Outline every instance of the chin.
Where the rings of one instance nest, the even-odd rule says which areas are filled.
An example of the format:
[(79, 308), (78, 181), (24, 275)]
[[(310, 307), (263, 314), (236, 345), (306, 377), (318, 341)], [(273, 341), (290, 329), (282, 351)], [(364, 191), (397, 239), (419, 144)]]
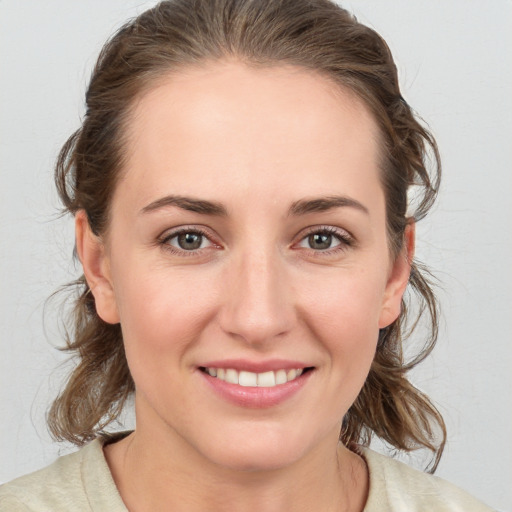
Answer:
[(316, 443), (305, 433), (301, 435), (297, 430), (266, 427), (262, 425), (258, 428), (252, 424), (252, 428), (246, 428), (247, 434), (243, 435), (243, 428), (232, 435), (219, 432), (218, 437), (214, 436), (210, 437), (208, 445), (199, 449), (205, 457), (215, 464), (234, 471), (251, 472), (279, 470), (294, 464), (306, 454)]
[(261, 472), (278, 470), (289, 466), (296, 462), (299, 458), (297, 452), (292, 449), (283, 449), (283, 447), (276, 448), (273, 446), (245, 447), (236, 446), (221, 453), (215, 453), (211, 455), (210, 459), (218, 465), (233, 471), (246, 472)]

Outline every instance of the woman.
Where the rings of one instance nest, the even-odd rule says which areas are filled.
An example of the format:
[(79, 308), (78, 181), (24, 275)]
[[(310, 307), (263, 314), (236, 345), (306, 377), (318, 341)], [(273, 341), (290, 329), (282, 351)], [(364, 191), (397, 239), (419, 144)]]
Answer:
[[(393, 60), (383, 39), (328, 1), (182, 0), (161, 3), (121, 29), (102, 51), (87, 93), (87, 113), (82, 127), (66, 142), (57, 164), (57, 184), (65, 207), (76, 216), (76, 249), (84, 270), (70, 348), (80, 354), (80, 362), (50, 412), (50, 426), (56, 437), (87, 446), (42, 471), (8, 484), (0, 492), (0, 510), (351, 510), (491, 510), (451, 484), (410, 469), (365, 448), (373, 434), (400, 450), (430, 449), (435, 470), (444, 446), (445, 430), (442, 418), (429, 399), (410, 384), (405, 373), (429, 353), (436, 339), (436, 303), (427, 279), (413, 259), (415, 222), (429, 212), (439, 184), (439, 157), (433, 137), (416, 121), (400, 93)], [(423, 351), (409, 364), (402, 360), (402, 343), (409, 326), (403, 294), (409, 285), (431, 317), (433, 329)], [(108, 435), (102, 433), (134, 393), (137, 424), (134, 432)], [(412, 184), (421, 189), (413, 212), (408, 212), (407, 193)], [(438, 167), (429, 173), (424, 162), (429, 148)]]

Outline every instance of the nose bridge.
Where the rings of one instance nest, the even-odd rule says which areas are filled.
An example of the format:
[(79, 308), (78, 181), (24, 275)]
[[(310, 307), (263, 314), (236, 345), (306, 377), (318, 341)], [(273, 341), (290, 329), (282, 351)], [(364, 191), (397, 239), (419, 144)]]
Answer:
[(248, 343), (262, 343), (288, 331), (293, 321), (293, 306), (286, 281), (286, 273), (283, 262), (276, 248), (269, 244), (264, 245), (260, 243), (256, 248), (251, 243), (237, 251), (230, 265), (225, 305), (222, 314), (222, 326), (225, 331), (241, 337)]

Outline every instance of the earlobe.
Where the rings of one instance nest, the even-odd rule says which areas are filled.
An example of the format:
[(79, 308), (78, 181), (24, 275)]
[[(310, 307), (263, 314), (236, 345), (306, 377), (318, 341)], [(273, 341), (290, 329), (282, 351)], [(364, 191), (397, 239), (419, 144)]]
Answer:
[(110, 271), (110, 266), (108, 257), (106, 253), (105, 246), (101, 239), (93, 233), (90, 227), (87, 216), (84, 210), (79, 210), (75, 216), (75, 228), (76, 246), (77, 252), (83, 268), (84, 275), (95, 300), (96, 310), (101, 319), (108, 323), (113, 324), (119, 323), (119, 316)]
[(401, 301), (409, 280), (415, 248), (415, 224), (413, 220), (405, 227), (404, 238), (404, 243), (402, 249), (393, 263), (390, 274), (388, 278), (379, 320), (379, 328), (381, 329), (386, 327), (396, 320), (400, 314), (401, 310)]

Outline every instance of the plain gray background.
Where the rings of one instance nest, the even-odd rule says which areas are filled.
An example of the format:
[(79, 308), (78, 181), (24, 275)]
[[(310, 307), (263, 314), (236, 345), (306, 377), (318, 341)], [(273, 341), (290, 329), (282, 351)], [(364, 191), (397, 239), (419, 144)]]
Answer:
[[(438, 205), (433, 214), (418, 225), (418, 255), (435, 270), (443, 285), (439, 292), (444, 312), (438, 346), (432, 358), (413, 374), (414, 383), (432, 396), (447, 420), (449, 440), (438, 474), (461, 486), (493, 506), (505, 510), (512, 507), (512, 371), (512, 205), (512, 1), (449, 0), (425, 2), (405, 0), (351, 0), (343, 3), (363, 21), (377, 29), (390, 45), (398, 64), (404, 96), (429, 124), (440, 145), (444, 167), (444, 180)], [(0, 483), (47, 464), (70, 448), (52, 443), (45, 429), (44, 414), (65, 372), (63, 355), (53, 348), (63, 340), (56, 323), (56, 304), (45, 305), (45, 298), (78, 273), (71, 261), (73, 242), (73, 219), (57, 217), (58, 205), (52, 182), (52, 168), (59, 149), (70, 133), (79, 126), (85, 86), (101, 44), (125, 20), (155, 3), (136, 0), (52, 0), (38, 1), (0, 0), (0, 479)], [(411, 464), (422, 462), (412, 457)]]

